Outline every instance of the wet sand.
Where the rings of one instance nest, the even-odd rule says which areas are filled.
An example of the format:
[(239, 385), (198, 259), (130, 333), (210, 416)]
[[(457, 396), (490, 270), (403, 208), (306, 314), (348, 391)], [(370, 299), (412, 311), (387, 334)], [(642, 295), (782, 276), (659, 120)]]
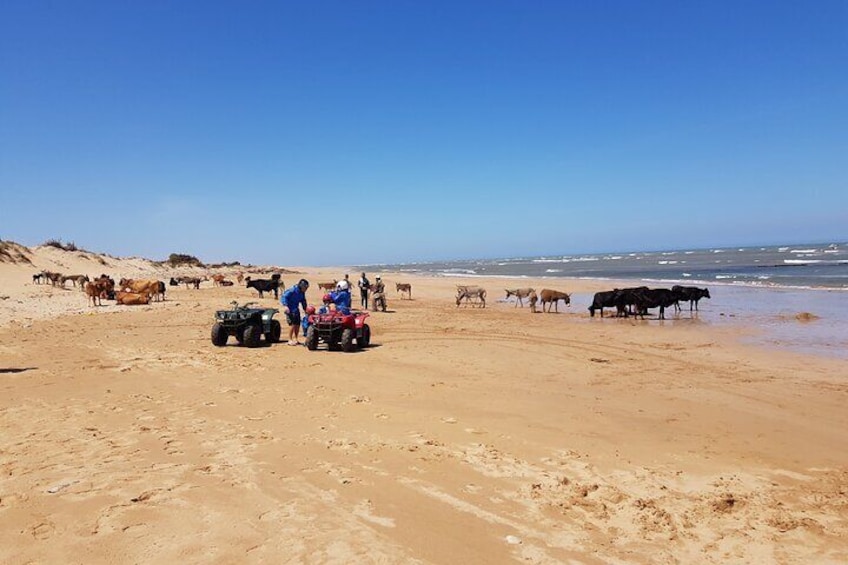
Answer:
[[(86, 308), (83, 298), (27, 283), (24, 269), (5, 268), (1, 295), (30, 297), (6, 320), (0, 330), (0, 562), (171, 563), (176, 561), (228, 563), (302, 562), (545, 563), (842, 563), (848, 561), (848, 368), (845, 361), (744, 345), (745, 329), (699, 323), (590, 319), (583, 303), (560, 308), (560, 314), (535, 314), (502, 301), (504, 280), (473, 280), (489, 289), (488, 308), (457, 308), (453, 300), (455, 279), (386, 275), (390, 312), (372, 314), (373, 347), (351, 354), (277, 345), (255, 349), (212, 347), (209, 337), (213, 311), (233, 300), (257, 299), (246, 288), (169, 288), (167, 302), (134, 308)], [(77, 314), (33, 314), (56, 300), (80, 301)], [(559, 285), (562, 290), (589, 293), (607, 284), (582, 281)], [(398, 300), (393, 284), (412, 282), (413, 300)], [(305, 270), (312, 283), (332, 278), (333, 271)]]

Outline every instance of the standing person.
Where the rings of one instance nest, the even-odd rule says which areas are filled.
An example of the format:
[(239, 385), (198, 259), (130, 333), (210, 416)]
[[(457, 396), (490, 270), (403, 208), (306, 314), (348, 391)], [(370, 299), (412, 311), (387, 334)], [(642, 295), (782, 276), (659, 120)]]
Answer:
[(368, 295), (370, 287), (370, 282), (366, 276), (367, 275), (363, 272), (358, 282), (359, 290), (360, 288), (361, 305), (364, 309), (368, 310)]
[(306, 311), (307, 305), (305, 294), (309, 286), (307, 279), (301, 279), (298, 283), (285, 291), (280, 299), (281, 304), (283, 305), (287, 323), (289, 326), (289, 338), (288, 345), (294, 346), (299, 344), (298, 338), (301, 325), (300, 306)]
[(374, 311), (378, 310), (378, 302), (382, 311), (386, 312), (385, 286), (379, 275), (375, 278), (375, 283), (371, 289), (372, 293), (371, 300)]

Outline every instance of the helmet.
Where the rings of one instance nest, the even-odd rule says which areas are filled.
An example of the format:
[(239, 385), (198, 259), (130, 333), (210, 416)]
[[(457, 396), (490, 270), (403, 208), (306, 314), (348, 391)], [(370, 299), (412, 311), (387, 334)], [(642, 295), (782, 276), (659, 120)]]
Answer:
[(330, 294), (325, 294), (322, 299), (322, 301), (326, 303), (331, 302), (332, 302), (332, 298)]
[(337, 290), (348, 290), (349, 288), (349, 284), (347, 280), (343, 280), (337, 283)]
[(381, 280), (381, 278), (378, 274), (378, 276), (376, 276), (376, 280)]
[(308, 315), (312, 315), (315, 314), (315, 307), (310, 305), (306, 308), (306, 312)]

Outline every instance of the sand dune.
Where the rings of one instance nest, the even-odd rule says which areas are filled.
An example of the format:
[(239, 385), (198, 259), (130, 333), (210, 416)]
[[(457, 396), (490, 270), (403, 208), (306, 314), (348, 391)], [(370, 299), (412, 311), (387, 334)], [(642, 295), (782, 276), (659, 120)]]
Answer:
[[(88, 308), (80, 292), (32, 285), (31, 274), (42, 267), (123, 276), (171, 276), (148, 261), (104, 258), (109, 264), (48, 249), (33, 249), (30, 264), (0, 263), (0, 351), (0, 562), (170, 563), (183, 562), (295, 563), (408, 562), (435, 563), (845, 563), (848, 559), (848, 375), (845, 362), (740, 345), (737, 330), (711, 327), (685, 318), (660, 323), (591, 319), (580, 304), (560, 314), (534, 314), (498, 300), (503, 280), (474, 280), (491, 290), (487, 309), (457, 308), (452, 300), (454, 280), (384, 274), (387, 283), (412, 282), (415, 300), (400, 300), (390, 291), (390, 312), (371, 315), (374, 346), (360, 353), (310, 352), (302, 347), (214, 348), (209, 341), (212, 313), (232, 300), (259, 300), (246, 288), (169, 289), (167, 302), (148, 306)], [(564, 281), (563, 290), (592, 291), (607, 283)], [(340, 271), (301, 269), (313, 281), (340, 278)], [(522, 287), (545, 282), (522, 280)]]

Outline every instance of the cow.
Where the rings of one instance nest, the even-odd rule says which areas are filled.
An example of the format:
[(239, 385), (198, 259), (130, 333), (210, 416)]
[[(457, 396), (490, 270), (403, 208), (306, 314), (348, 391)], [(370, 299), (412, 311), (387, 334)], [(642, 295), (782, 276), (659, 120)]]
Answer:
[(648, 290), (648, 287), (642, 286), (640, 287), (629, 287), (621, 289), (615, 289), (616, 295), (615, 300), (615, 304), (617, 311), (617, 317), (626, 317), (634, 313), (632, 307), (635, 306), (636, 300), (636, 294), (642, 291)]
[(644, 290), (637, 290), (633, 292), (634, 303), (636, 310), (635, 315), (639, 316), (643, 319), (649, 308), (659, 308), (659, 312), (658, 319), (665, 319), (664, 313), (666, 308), (675, 304), (680, 298), (680, 294), (668, 289), (646, 289)]
[(116, 293), (116, 304), (131, 305), (145, 305), (150, 303), (150, 295), (147, 293), (119, 292)]
[(506, 294), (505, 299), (509, 299), (511, 295), (517, 298), (515, 305), (515, 307), (519, 306), (523, 307), (523, 298), (528, 298), (531, 293), (535, 292), (535, 289), (531, 288), (521, 288), (517, 289), (505, 289)]
[(222, 281), (226, 280), (225, 279), (224, 275), (219, 274), (215, 274), (211, 276), (211, 278), (213, 282), (213, 286), (221, 286)]
[[(671, 290), (680, 296), (680, 300), (689, 301), (690, 311), (691, 313), (693, 306), (696, 312), (698, 309), (698, 301), (702, 298), (710, 299), (711, 297), (708, 288), (691, 287), (675, 285)], [(679, 303), (675, 303), (675, 309), (680, 310)]]
[(560, 300), (564, 301), (566, 305), (570, 305), (570, 294), (556, 290), (546, 289), (542, 289), (540, 293), (540, 298), (543, 312), (550, 312), (552, 305), (558, 314), (558, 303)]
[(103, 280), (99, 279), (94, 280), (96, 281), (85, 283), (84, 290), (91, 305), (95, 307), (102, 304), (102, 299), (105, 298), (110, 290), (110, 284), (108, 279)]
[(159, 297), (160, 287), (160, 281), (156, 280), (138, 280), (121, 278), (119, 285), (120, 291), (129, 291), (138, 294), (142, 294), (146, 293), (155, 297), (158, 302)]
[(603, 317), (603, 309), (617, 306), (616, 305), (616, 299), (618, 291), (615, 290), (611, 291), (607, 291), (595, 293), (593, 299), (592, 305), (589, 306), (590, 316), (594, 318), (595, 310), (600, 310), (600, 316)]
[(221, 280), (219, 284), (220, 286), (229, 287), (233, 286), (233, 281), (231, 281), (224, 279), (225, 280)]
[(335, 291), (338, 281), (334, 279), (333, 282), (319, 282), (318, 285), (319, 290), (323, 290), (329, 292)]
[(158, 295), (160, 295), (161, 295), (161, 300), (164, 301), (165, 299), (166, 286), (164, 282), (165, 281), (157, 281), (158, 283)]
[(532, 313), (537, 313), (536, 305), (538, 300), (538, 297), (535, 291), (532, 291), (529, 295), (528, 297), (530, 310)]
[(411, 292), (412, 286), (408, 283), (396, 283), (396, 291), (401, 294), (401, 298), (403, 298), (403, 293), (406, 293), (409, 299), (411, 300)]
[(457, 286), (456, 304), (458, 308), (464, 298), (466, 306), (470, 303), (475, 306), (479, 302), (481, 303), (481, 307), (485, 308), (486, 302), (485, 298), (486, 296), (486, 290), (477, 286)]
[(32, 282), (35, 284), (42, 284), (42, 280), (45, 278), (46, 274), (43, 270), (42, 272), (35, 274), (32, 275)]
[(187, 290), (191, 284), (195, 289), (199, 289), (201, 281), (205, 280), (198, 277), (191, 277), (185, 276), (183, 277), (179, 277), (177, 280), (181, 283), (186, 285)]
[(252, 280), (251, 277), (245, 277), (246, 284), (246, 288), (255, 288), (259, 293), (260, 298), (262, 298), (264, 292), (273, 292), (275, 299), (279, 298), (279, 287), (283, 284), (280, 279), (280, 275), (276, 274), (272, 276), (271, 280), (265, 279), (260, 279)]
[(171, 276), (169, 283), (170, 286), (179, 286), (180, 282), (174, 278), (172, 277)]
[(245, 278), (243, 272), (242, 273), (241, 271), (237, 273), (237, 277), (236, 277), (239, 284), (243, 283)]

